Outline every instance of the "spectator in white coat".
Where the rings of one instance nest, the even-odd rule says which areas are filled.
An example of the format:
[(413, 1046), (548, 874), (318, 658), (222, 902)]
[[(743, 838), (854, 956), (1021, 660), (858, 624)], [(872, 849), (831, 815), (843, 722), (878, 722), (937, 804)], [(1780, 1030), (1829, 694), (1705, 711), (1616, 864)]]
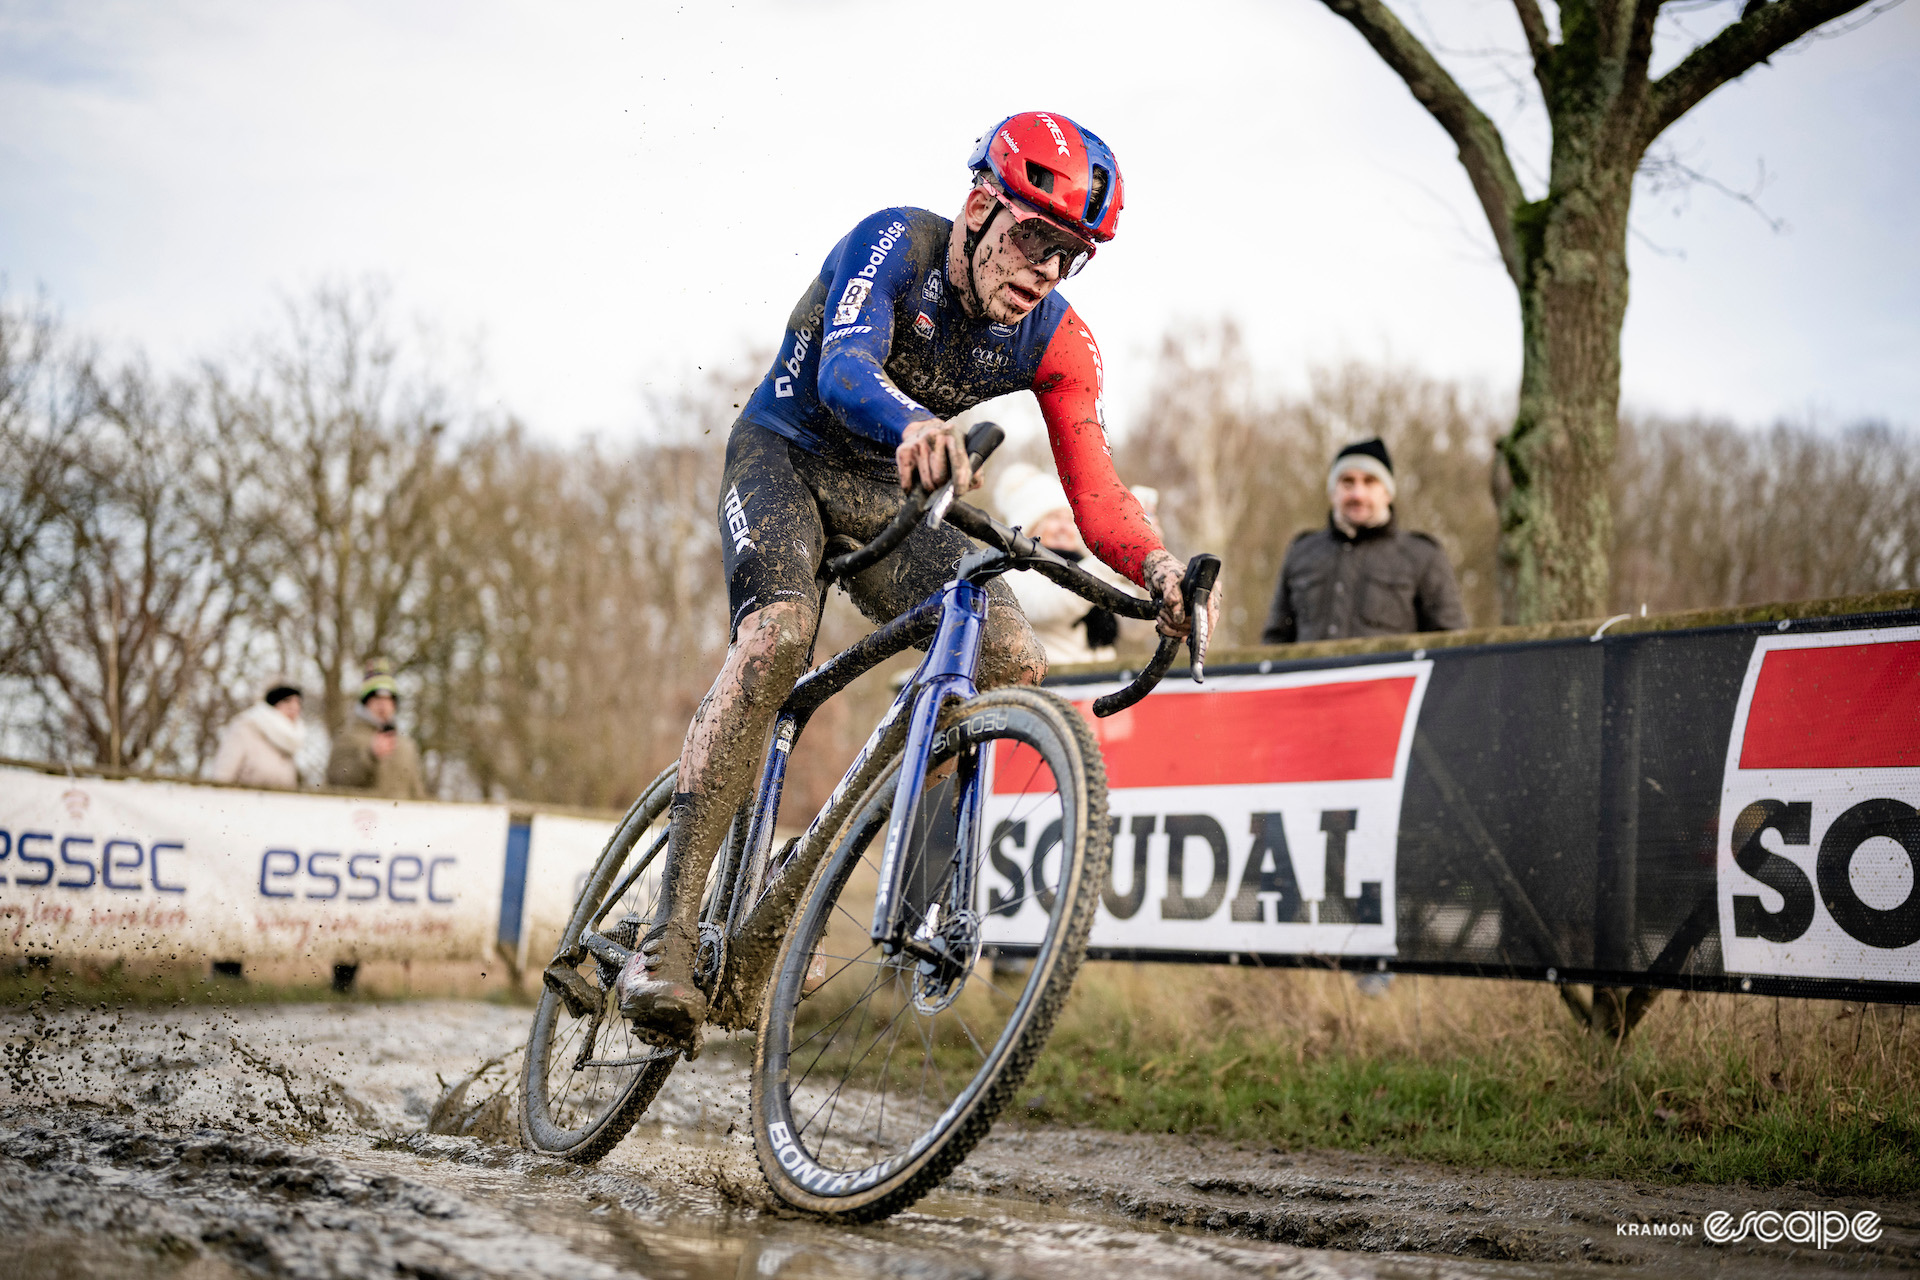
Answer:
[(212, 780), (265, 789), (297, 789), (300, 781), (295, 760), (305, 740), (305, 727), (301, 719), (301, 691), (286, 681), (274, 681), (261, 699), (227, 724), (212, 767)]
[[(1119, 630), (1116, 616), (1033, 572), (1010, 573), (1006, 577), (1051, 665), (1114, 661), (1114, 641)], [(994, 489), (995, 502), (1004, 518), (1058, 554), (1079, 563), (1080, 567), (1132, 595), (1137, 592), (1087, 553), (1060, 481), (1053, 475), (1027, 464), (1017, 464), (1007, 469)]]

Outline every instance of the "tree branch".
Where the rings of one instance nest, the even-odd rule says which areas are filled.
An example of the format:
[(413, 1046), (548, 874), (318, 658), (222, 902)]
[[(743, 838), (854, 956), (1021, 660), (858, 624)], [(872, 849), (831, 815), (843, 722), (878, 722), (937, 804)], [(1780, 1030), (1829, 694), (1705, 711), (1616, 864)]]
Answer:
[(1456, 143), (1461, 161), (1480, 200), (1507, 270), (1517, 286), (1523, 286), (1523, 265), (1515, 231), (1515, 213), (1526, 200), (1497, 129), (1415, 36), (1411, 35), (1380, 0), (1323, 0), (1329, 9), (1352, 24)]
[(1549, 30), (1537, 0), (1514, 0), (1515, 8), (1534, 64), (1536, 76), (1545, 92), (1553, 49)]
[(1863, 6), (1867, 0), (1774, 0), (1755, 9), (1697, 48), (1652, 86), (1637, 139), (1642, 151), (1666, 129), (1716, 89), (1823, 24)]

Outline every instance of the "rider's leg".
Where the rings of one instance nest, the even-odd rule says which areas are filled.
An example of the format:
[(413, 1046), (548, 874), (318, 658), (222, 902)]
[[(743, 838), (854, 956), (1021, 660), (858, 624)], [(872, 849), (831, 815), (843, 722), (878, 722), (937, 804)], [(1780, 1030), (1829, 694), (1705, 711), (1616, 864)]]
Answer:
[(698, 913), (708, 873), (733, 816), (747, 798), (775, 715), (804, 668), (813, 625), (812, 610), (792, 601), (756, 611), (743, 618), (722, 670), (694, 716), (681, 753), (659, 909), (642, 949), (644, 959), (622, 971), (618, 993), (622, 1012), (667, 1035), (687, 1036), (705, 1020), (707, 1002), (694, 980), (693, 964), (698, 942)]
[(1045, 676), (1048, 665), (1045, 651), (1011, 593), (999, 579), (991, 583), (987, 623), (983, 629), (975, 684), (983, 691), (1011, 685), (1037, 685)]
[(706, 1020), (706, 1000), (693, 979), (700, 904), (709, 870), (733, 816), (750, 794), (772, 723), (806, 664), (818, 607), (812, 575), (825, 540), (813, 498), (792, 471), (785, 439), (741, 423), (730, 438), (718, 512), (735, 632), (722, 669), (696, 713), (683, 744), (672, 805), (660, 905), (641, 950), (622, 971), (615, 986), (622, 1014), (675, 1041), (687, 1039)]

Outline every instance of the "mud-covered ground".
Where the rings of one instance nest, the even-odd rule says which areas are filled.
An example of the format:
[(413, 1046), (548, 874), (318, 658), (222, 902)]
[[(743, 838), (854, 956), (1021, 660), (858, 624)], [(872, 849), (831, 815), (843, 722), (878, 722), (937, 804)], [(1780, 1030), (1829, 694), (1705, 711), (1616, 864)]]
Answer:
[[(1625, 1183), (1476, 1173), (1334, 1153), (1284, 1152), (1201, 1139), (1097, 1133), (1003, 1124), (938, 1193), (886, 1224), (850, 1230), (780, 1212), (767, 1200), (745, 1132), (745, 1046), (720, 1045), (674, 1075), (641, 1128), (598, 1166), (587, 1170), (518, 1150), (509, 1109), (527, 1011), (479, 1003), (447, 1002), (134, 1011), (13, 1009), (0, 1014), (0, 1276), (347, 1277), (1066, 1277), (1172, 1275), (1207, 1277), (1805, 1276), (1843, 1269), (1892, 1273), (1920, 1270), (1920, 1199), (1838, 1202), (1806, 1191), (1639, 1187)], [(1822, 1250), (1788, 1244), (1711, 1246), (1698, 1233), (1709, 1211), (1877, 1209), (1885, 1222), (1879, 1241)], [(1693, 1224), (1692, 1238), (1620, 1234), (1620, 1225)]]

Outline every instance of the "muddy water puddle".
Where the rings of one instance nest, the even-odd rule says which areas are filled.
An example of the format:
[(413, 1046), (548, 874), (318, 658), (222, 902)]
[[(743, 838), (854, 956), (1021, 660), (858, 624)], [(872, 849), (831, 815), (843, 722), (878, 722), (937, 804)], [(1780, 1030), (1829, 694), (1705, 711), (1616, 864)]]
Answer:
[(722, 1045), (674, 1074), (643, 1125), (600, 1164), (587, 1169), (535, 1156), (514, 1146), (511, 1098), (527, 1011), (479, 1003), (423, 1002), (136, 1011), (15, 1009), (0, 1015), (0, 1277), (332, 1277), (1067, 1277), (1171, 1275), (1203, 1277), (1545, 1277), (1577, 1274), (1799, 1276), (1841, 1267), (1894, 1273), (1913, 1267), (1920, 1236), (1913, 1204), (1882, 1205), (1889, 1227), (1876, 1246), (1845, 1251), (1722, 1250), (1694, 1241), (1622, 1239), (1616, 1222), (1700, 1221), (1706, 1206), (1740, 1208), (1718, 1189), (1669, 1190), (1460, 1172), (1335, 1155), (1297, 1155), (1196, 1140), (1003, 1127), (937, 1193), (886, 1224), (848, 1229), (783, 1213), (769, 1202), (746, 1134), (745, 1045)]

